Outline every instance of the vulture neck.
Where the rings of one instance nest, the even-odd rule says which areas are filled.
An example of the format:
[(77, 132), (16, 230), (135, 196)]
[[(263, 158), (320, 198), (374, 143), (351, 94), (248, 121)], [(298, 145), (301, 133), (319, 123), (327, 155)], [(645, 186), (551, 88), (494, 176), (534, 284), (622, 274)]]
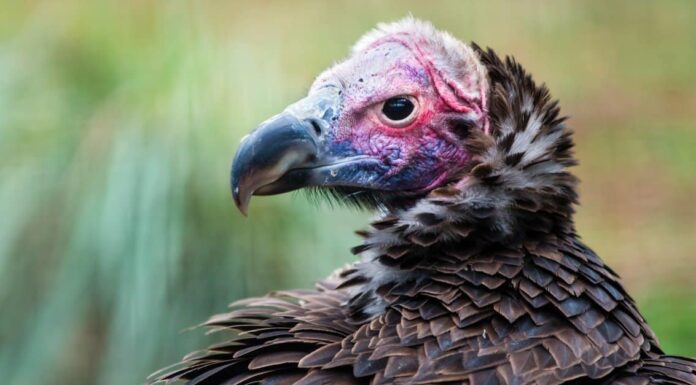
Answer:
[(560, 117), (557, 102), (551, 100), (548, 90), (543, 86), (538, 86), (513, 59), (502, 60), (491, 50), (483, 51), (477, 48), (480, 58), (487, 68), (491, 85), (488, 111), (491, 129), (486, 134), (482, 129), (472, 130), (462, 142), (474, 156), (475, 161), (460, 180), (435, 190), (409, 208), (390, 211), (373, 222), (369, 231), (357, 232), (366, 239), (351, 251), (361, 256), (362, 262), (342, 274), (344, 286), (359, 286), (350, 304), (351, 313), (358, 318), (381, 313), (386, 305), (399, 299), (395, 286), (422, 287), (405, 283), (441, 279), (455, 272), (474, 267), (485, 270), (499, 268), (500, 264), (491, 262), (494, 255), (523, 260), (527, 250), (540, 248), (557, 249), (563, 244), (572, 243), (576, 237), (572, 217), (577, 197), (575, 190), (577, 180), (567, 169), (576, 164), (572, 154), (573, 143), (570, 130), (563, 124), (564, 118)]

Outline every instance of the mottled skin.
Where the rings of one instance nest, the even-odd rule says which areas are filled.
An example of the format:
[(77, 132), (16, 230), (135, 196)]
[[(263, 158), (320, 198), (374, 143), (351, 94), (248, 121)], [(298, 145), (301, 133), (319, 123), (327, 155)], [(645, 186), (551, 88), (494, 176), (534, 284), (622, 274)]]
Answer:
[[(448, 130), (450, 120), (461, 119), (461, 114), (450, 107), (439, 94), (419, 53), (398, 42), (385, 41), (371, 47), (355, 56), (350, 60), (339, 64), (322, 74), (313, 85), (310, 94), (324, 87), (339, 87), (342, 99), (342, 109), (328, 132), (330, 152), (338, 156), (366, 155), (379, 160), (378, 166), (361, 169), (359, 178), (379, 179), (382, 190), (391, 190), (423, 192), (454, 178), (470, 158), (466, 151), (460, 144), (460, 138)], [(392, 127), (380, 121), (378, 117), (382, 103), (389, 98), (402, 95), (410, 95), (418, 99), (419, 105), (419, 116), (407, 127)]]

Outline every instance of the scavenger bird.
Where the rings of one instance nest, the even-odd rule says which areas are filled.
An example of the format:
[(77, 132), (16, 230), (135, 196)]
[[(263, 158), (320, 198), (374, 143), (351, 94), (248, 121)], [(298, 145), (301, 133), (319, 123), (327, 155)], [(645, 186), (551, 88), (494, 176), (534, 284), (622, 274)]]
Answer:
[(232, 164), (231, 190), (237, 207), (246, 214), (252, 196), (277, 194), (302, 188), (374, 211), (379, 215), (368, 230), (358, 232), (365, 240), (352, 250), (359, 261), (334, 273), (311, 290), (288, 290), (234, 303), (230, 312), (212, 317), (206, 324), (218, 330), (235, 331), (233, 338), (186, 357), (183, 362), (154, 376), (152, 381), (188, 380), (187, 384), (292, 384), (296, 385), (401, 384), (696, 384), (696, 360), (665, 355), (654, 334), (615, 274), (577, 235), (573, 222), (577, 179), (568, 169), (575, 164), (572, 135), (545, 85), (538, 85), (512, 57), (502, 59), (492, 50), (466, 44), (424, 22), (409, 18), (391, 24), (381, 24), (358, 40), (348, 58), (319, 75), (305, 98), (263, 123), (242, 141)]

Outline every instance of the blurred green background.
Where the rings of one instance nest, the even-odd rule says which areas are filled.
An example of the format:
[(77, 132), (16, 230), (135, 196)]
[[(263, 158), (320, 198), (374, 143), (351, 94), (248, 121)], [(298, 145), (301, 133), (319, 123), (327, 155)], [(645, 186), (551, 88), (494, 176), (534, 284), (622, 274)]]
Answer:
[(353, 42), (378, 21), (393, 20), (412, 12), (461, 37), (515, 56), (558, 97), (577, 134), (582, 205), (577, 217), (580, 234), (620, 273), (669, 353), (696, 356), (696, 46), (696, 3), (691, 1), (546, 2), (296, 1), (63, 1), (3, 1), (0, 19), (0, 370), (5, 384), (140, 384), (148, 373), (215, 339), (185, 329), (222, 310), (232, 300), (281, 288), (306, 287), (352, 258), (347, 249), (358, 241), (351, 232), (365, 224), (368, 214), (310, 203), (301, 195), (255, 199), (248, 220), (234, 210), (227, 183), (229, 162), (242, 134), (304, 94), (316, 74), (345, 55)]

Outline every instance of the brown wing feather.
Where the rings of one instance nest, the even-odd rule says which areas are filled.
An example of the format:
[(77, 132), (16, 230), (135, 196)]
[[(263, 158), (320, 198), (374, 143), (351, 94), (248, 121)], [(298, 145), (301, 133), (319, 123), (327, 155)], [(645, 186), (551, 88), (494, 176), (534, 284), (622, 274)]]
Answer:
[(225, 314), (214, 316), (204, 324), (216, 331), (231, 331), (236, 334), (232, 339), (186, 357), (179, 368), (175, 367), (153, 377), (153, 382), (169, 382), (186, 379), (189, 385), (232, 384), (322, 384), (351, 385), (362, 384), (343, 370), (330, 370), (319, 372), (301, 367), (300, 362), (311, 353), (321, 354), (321, 349), (340, 341), (354, 331), (355, 327), (350, 324), (340, 305), (348, 299), (347, 293), (339, 291), (327, 291), (320, 287), (320, 291), (287, 291), (265, 297), (246, 300), (232, 304), (233, 310)]
[[(453, 382), (458, 383), (556, 383), (581, 378), (600, 379), (650, 353), (660, 351), (651, 331), (617, 281), (616, 277), (592, 252), (577, 241), (559, 242), (563, 247), (550, 254), (540, 247), (523, 247), (524, 252), (512, 250), (473, 256), (456, 271), (435, 262), (423, 267), (423, 274), (437, 272), (437, 280), (413, 280), (408, 286), (402, 282), (382, 287), (380, 291), (389, 304), (387, 312), (359, 328), (353, 335), (310, 357), (303, 366), (321, 369), (350, 367), (358, 378), (379, 375), (381, 380), (372, 379), (372, 384)], [(600, 287), (601, 292), (589, 288)]]
[(659, 384), (684, 385), (691, 385), (696, 384), (696, 360), (680, 357), (660, 355), (656, 355), (645, 359), (632, 366), (617, 371), (617, 373), (601, 384), (630, 385)]

